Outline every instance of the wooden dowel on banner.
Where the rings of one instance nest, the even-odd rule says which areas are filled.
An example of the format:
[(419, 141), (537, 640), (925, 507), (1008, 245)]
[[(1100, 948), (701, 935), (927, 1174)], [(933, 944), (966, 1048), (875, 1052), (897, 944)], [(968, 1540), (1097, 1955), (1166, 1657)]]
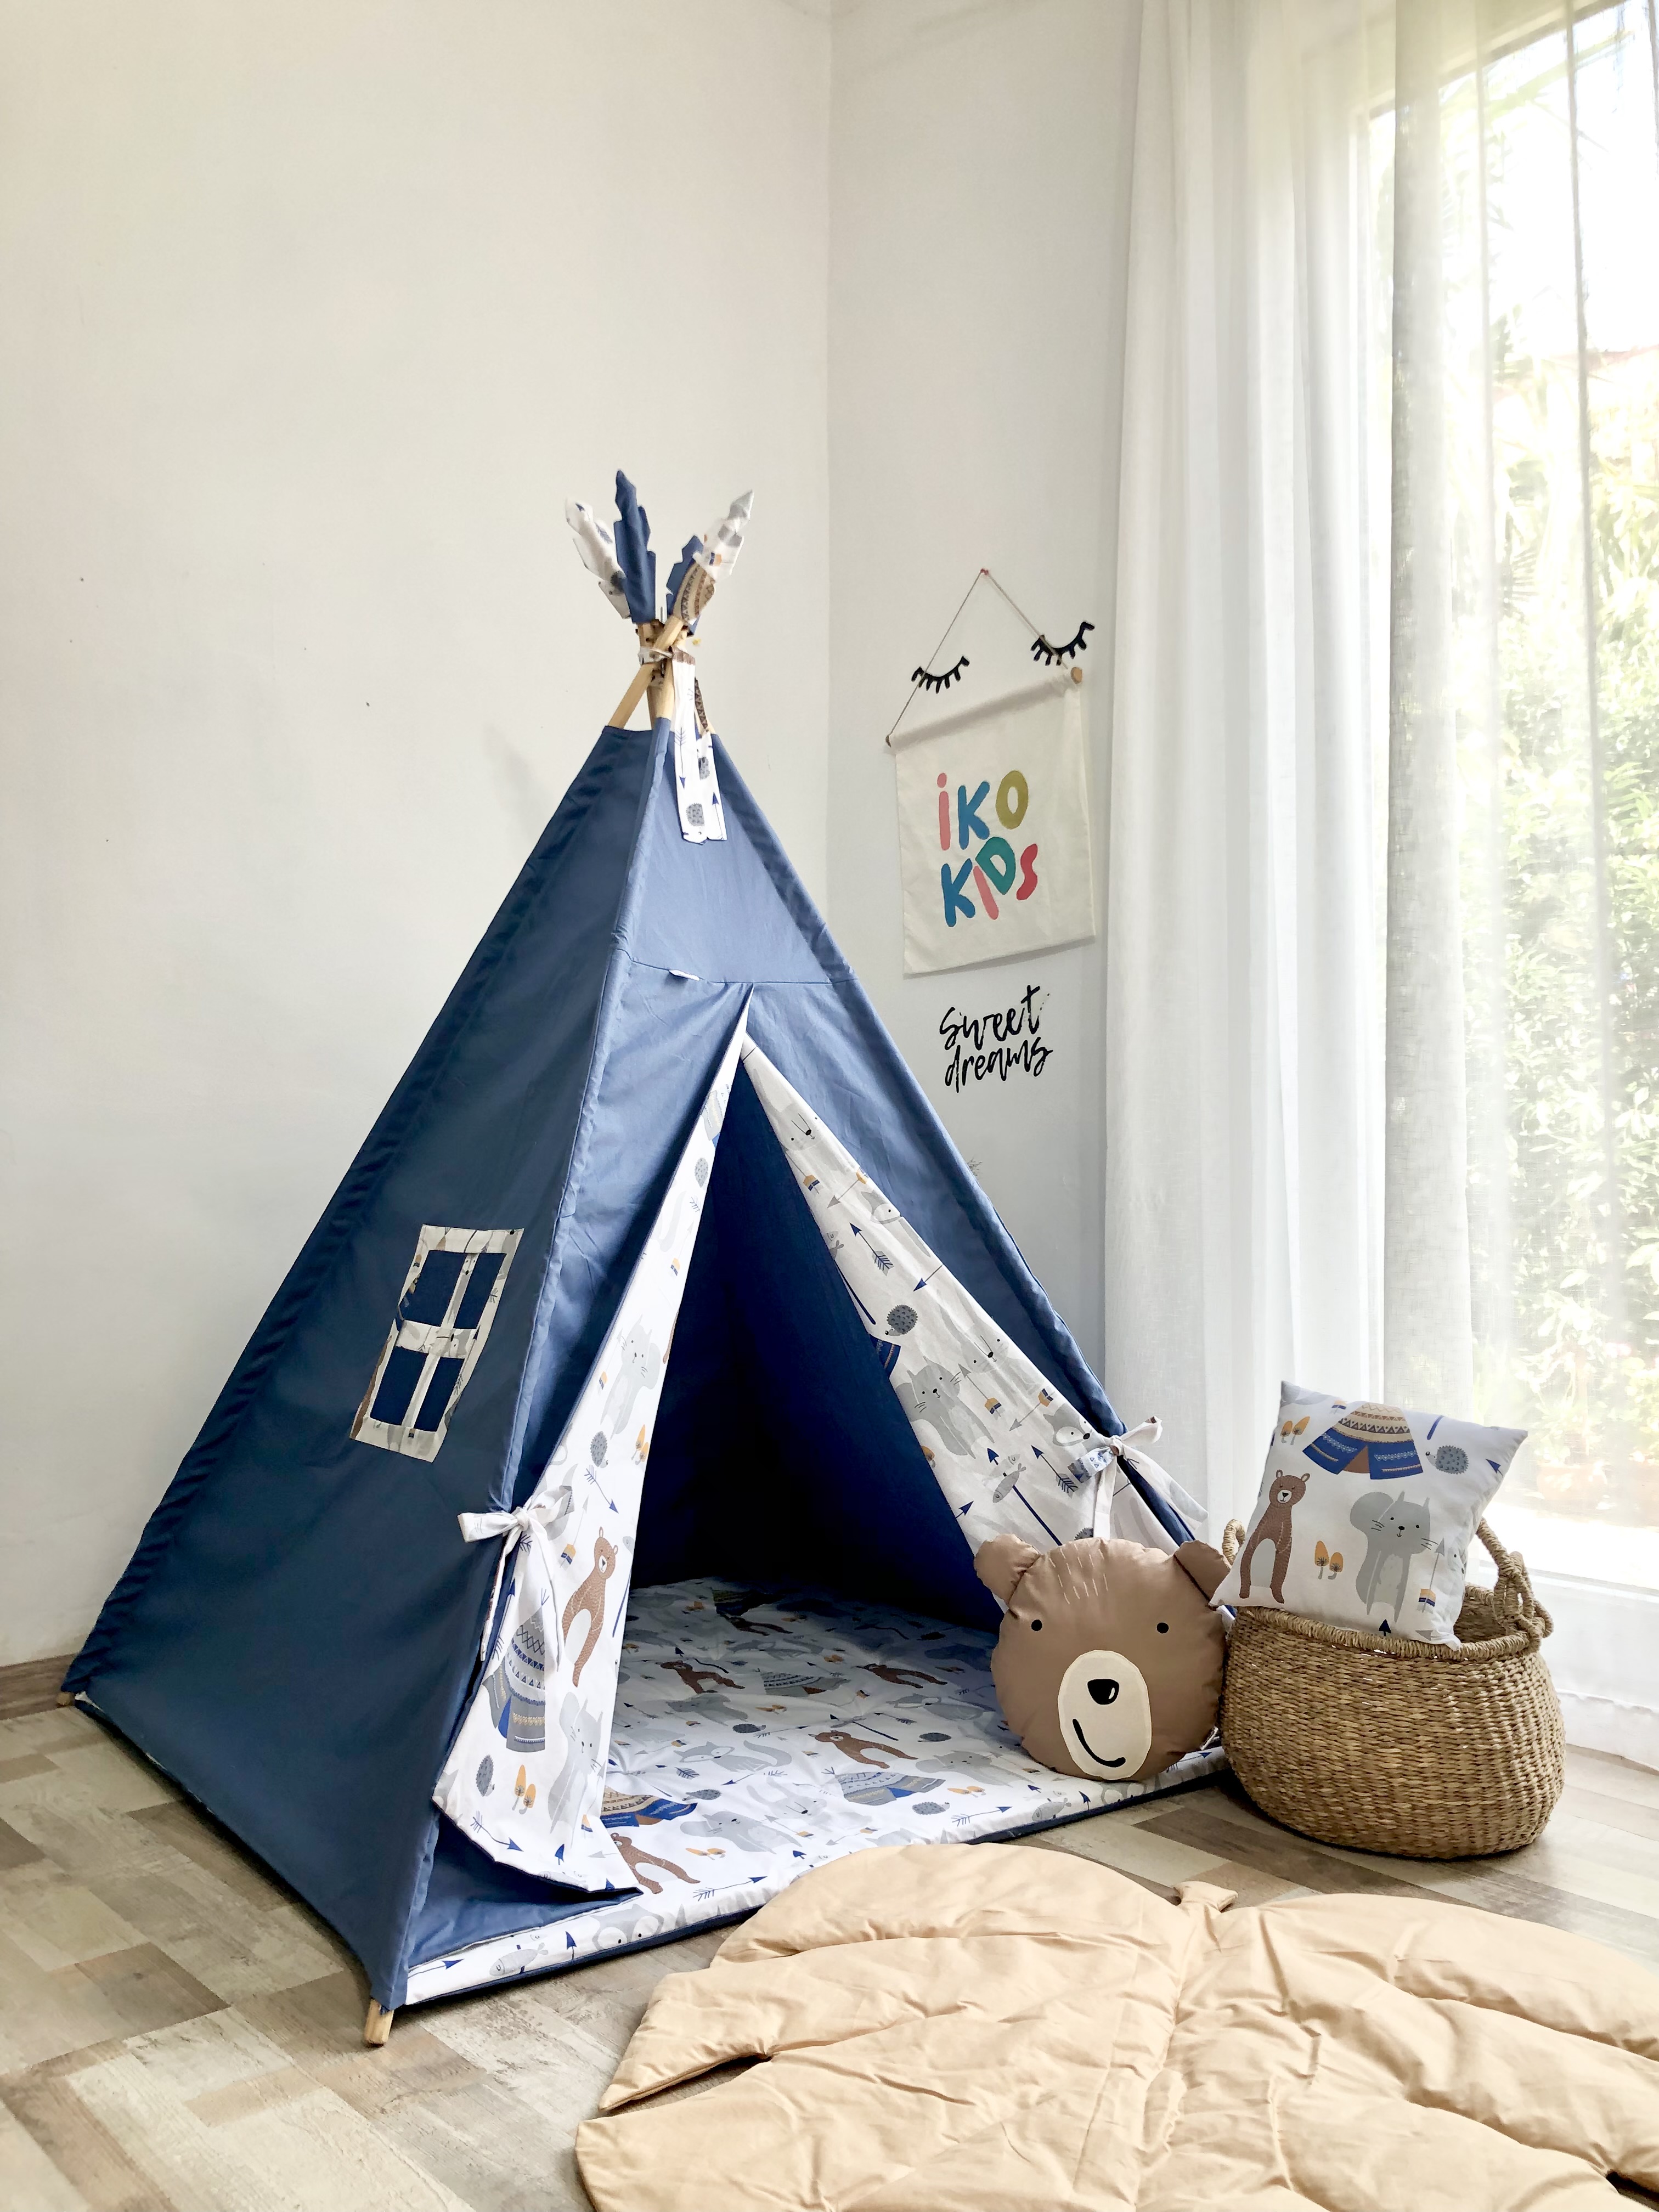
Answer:
[(387, 2044), (395, 2009), (383, 2009), (377, 2001), (371, 2000), (368, 2005), (363, 2035), (364, 2045), (376, 2049)]
[[(1084, 672), (1080, 665), (1073, 664), (1066, 672), (1073, 686), (1081, 686), (1084, 681)], [(897, 750), (893, 746), (892, 739), (898, 725), (896, 721), (884, 740), (884, 745), (890, 750)], [(927, 732), (925, 727), (916, 734), (925, 736)], [(1045, 676), (1046, 672), (1039, 672), (1040, 680)]]

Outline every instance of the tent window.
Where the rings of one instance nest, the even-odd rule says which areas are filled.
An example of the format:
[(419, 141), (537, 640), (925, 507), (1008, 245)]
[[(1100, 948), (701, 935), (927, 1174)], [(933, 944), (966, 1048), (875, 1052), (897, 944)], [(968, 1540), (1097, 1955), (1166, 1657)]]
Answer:
[[(462, 1297), (456, 1316), (456, 1326), (462, 1329), (477, 1329), (483, 1317), (491, 1292), (502, 1266), (503, 1255), (487, 1253), (476, 1258), (471, 1279)], [(429, 1259), (427, 1268), (429, 1273), (433, 1262)]]
[(426, 1225), (422, 1230), (386, 1339), (351, 1432), (356, 1440), (423, 1459), (434, 1458), (493, 1322), (520, 1231), (459, 1229)]
[(432, 1380), (425, 1393), (415, 1426), (420, 1431), (435, 1431), (441, 1425), (453, 1395), (464, 1364), (462, 1358), (452, 1357), (440, 1358), (436, 1364)]
[(394, 1347), (386, 1365), (370, 1411), (372, 1419), (392, 1425), (402, 1424), (427, 1364), (423, 1355), (417, 1351)]
[(441, 1323), (447, 1312), (465, 1261), (466, 1255), (459, 1251), (439, 1250), (428, 1255), (412, 1288), (405, 1293), (399, 1310), (405, 1321), (430, 1324)]

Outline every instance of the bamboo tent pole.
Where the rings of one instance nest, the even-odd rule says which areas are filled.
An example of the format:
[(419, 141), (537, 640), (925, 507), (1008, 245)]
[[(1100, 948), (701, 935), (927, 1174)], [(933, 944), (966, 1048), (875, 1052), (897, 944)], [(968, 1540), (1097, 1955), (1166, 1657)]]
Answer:
[[(684, 632), (685, 623), (680, 616), (673, 616), (661, 624), (638, 625), (641, 646), (658, 654), (671, 656), (664, 659), (643, 660), (606, 726), (620, 728), (625, 726), (647, 686), (659, 682), (665, 673), (667, 678), (665, 716), (672, 715), (673, 704), (672, 649)], [(653, 721), (657, 717), (657, 702), (653, 700)]]

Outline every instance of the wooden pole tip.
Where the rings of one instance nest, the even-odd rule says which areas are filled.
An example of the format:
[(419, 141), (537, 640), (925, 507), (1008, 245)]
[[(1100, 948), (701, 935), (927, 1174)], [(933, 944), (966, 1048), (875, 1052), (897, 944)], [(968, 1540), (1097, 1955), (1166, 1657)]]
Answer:
[(56, 1694), (56, 1703), (58, 1707), (65, 1707), (74, 1705), (76, 1701), (75, 1693), (61, 1690)]
[(377, 2001), (371, 2000), (368, 2005), (363, 2035), (364, 2045), (374, 2048), (382, 2047), (387, 2043), (394, 2014), (394, 2009), (383, 2009)]

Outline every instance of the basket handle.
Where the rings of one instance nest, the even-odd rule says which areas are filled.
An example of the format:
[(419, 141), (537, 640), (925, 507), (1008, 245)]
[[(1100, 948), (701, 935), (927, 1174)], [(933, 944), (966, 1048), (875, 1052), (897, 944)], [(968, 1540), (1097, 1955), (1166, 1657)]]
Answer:
[(1553, 1621), (1550, 1613), (1535, 1595), (1522, 1556), (1507, 1550), (1483, 1519), (1475, 1533), (1496, 1564), (1498, 1571), (1495, 1593), (1501, 1610), (1513, 1620), (1516, 1629), (1528, 1637), (1535, 1649), (1541, 1638), (1553, 1633)]
[(1224, 1559), (1230, 1567), (1235, 1560), (1245, 1534), (1243, 1523), (1237, 1518), (1229, 1520), (1224, 1529), (1221, 1549)]

